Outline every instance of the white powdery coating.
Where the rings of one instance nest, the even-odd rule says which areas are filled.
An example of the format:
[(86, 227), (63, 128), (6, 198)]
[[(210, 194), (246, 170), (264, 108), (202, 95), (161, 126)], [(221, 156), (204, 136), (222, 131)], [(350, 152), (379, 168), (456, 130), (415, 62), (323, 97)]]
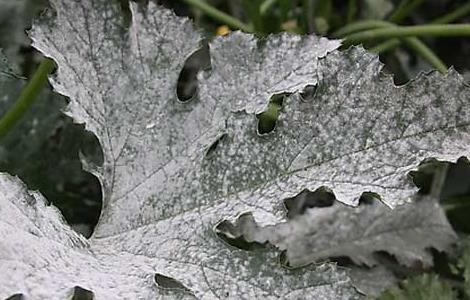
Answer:
[[(131, 29), (122, 29), (118, 10), (108, 1), (76, 1), (54, 0), (57, 17), (44, 19), (33, 31), (34, 46), (58, 63), (58, 72), (53, 81), (54, 89), (70, 98), (69, 113), (77, 122), (83, 122), (98, 138), (103, 148), (104, 165), (93, 170), (102, 183), (104, 196), (102, 215), (89, 247), (107, 265), (106, 253), (120, 253), (126, 260), (123, 266), (132, 265), (145, 271), (141, 281), (133, 278), (139, 289), (149, 283), (148, 270), (176, 279), (201, 299), (227, 298), (240, 299), (262, 298), (273, 299), (297, 298), (293, 290), (305, 291), (306, 297), (324, 299), (352, 298), (356, 295), (344, 274), (329, 266), (292, 272), (279, 267), (272, 254), (234, 250), (222, 243), (212, 230), (220, 220), (233, 218), (243, 212), (251, 211), (260, 225), (273, 224), (283, 220), (282, 199), (293, 196), (305, 188), (313, 190), (324, 185), (331, 187), (340, 201), (354, 205), (363, 192), (378, 192), (389, 206), (406, 199), (416, 191), (406, 179), (406, 172), (428, 155), (451, 160), (465, 154), (469, 137), (465, 130), (469, 122), (468, 91), (454, 72), (445, 77), (435, 74), (398, 89), (389, 79), (379, 75), (380, 65), (377, 58), (360, 49), (326, 54), (339, 46), (338, 42), (310, 37), (300, 38), (285, 34), (270, 37), (262, 47), (251, 35), (238, 33), (212, 43), (213, 71), (200, 75), (199, 98), (186, 103), (179, 102), (175, 93), (178, 77), (185, 61), (199, 46), (200, 36), (188, 21), (152, 5), (145, 11), (134, 4)], [(311, 83), (319, 85), (315, 97), (305, 102), (296, 94), (286, 98), (277, 130), (262, 137), (256, 132), (257, 120), (254, 113), (263, 110), (273, 93), (294, 92)], [(109, 285), (105, 279), (81, 283), (93, 292)], [(207, 157), (207, 151), (222, 136), (226, 136)], [(76, 268), (92, 278), (93, 268)], [(150, 285), (140, 293), (152, 293), (156, 287)], [(111, 259), (119, 269), (119, 260)], [(306, 288), (318, 285), (323, 288)]]
[[(201, 95), (200, 100), (187, 103), (180, 103), (175, 94), (178, 77), (186, 59), (199, 47), (200, 36), (187, 20), (178, 18), (168, 11), (151, 5), (145, 10), (132, 4), (132, 26), (127, 30), (122, 27), (119, 10), (109, 1), (57, 1), (52, 1), (57, 16), (45, 16), (32, 32), (34, 46), (56, 61), (59, 71), (52, 81), (55, 90), (71, 98), (67, 113), (97, 136), (103, 148), (104, 164), (99, 167), (89, 166), (102, 182), (104, 196), (102, 216), (91, 241), (78, 240), (86, 244), (81, 249), (78, 244), (57, 245), (27, 232), (12, 244), (4, 243), (5, 252), (27, 246), (39, 258), (23, 257), (20, 269), (17, 261), (10, 255), (7, 273), (16, 272), (15, 282), (9, 280), (2, 294), (24, 293), (31, 298), (42, 298), (47, 290), (51, 291), (47, 298), (61, 298), (76, 285), (94, 292), (96, 299), (144, 299), (163, 298), (169, 293), (153, 284), (153, 275), (157, 273), (176, 279), (201, 299), (225, 298), (234, 299), (293, 299), (301, 293), (327, 299), (353, 298), (357, 296), (346, 274), (331, 265), (309, 268), (307, 272), (285, 270), (278, 265), (275, 255), (269, 252), (253, 253), (228, 248), (213, 234), (213, 227), (220, 217), (230, 217), (238, 210), (254, 209), (240, 202), (228, 203), (217, 194), (211, 196), (210, 187), (202, 179), (207, 149), (226, 131), (224, 121), (231, 108), (230, 99), (222, 97), (222, 85), (210, 95)], [(311, 37), (300, 39), (290, 35), (271, 38), (296, 47), (310, 60), (339, 46), (337, 41), (322, 40), (317, 46), (312, 44), (317, 38)], [(312, 82), (312, 75), (301, 68), (296, 73), (285, 70), (292, 79), (277, 83), (266, 82), (265, 104), (270, 94), (281, 88), (293, 92)], [(62, 224), (62, 228), (50, 229), (50, 235), (61, 235), (66, 239), (77, 236), (55, 216), (44, 216), (44, 223)], [(2, 206), (22, 201), (28, 192), (22, 187), (24, 195), (13, 199), (3, 199)], [(39, 269), (34, 268), (36, 259), (51, 259), (51, 263)], [(192, 298), (187, 293), (175, 291), (171, 297)], [(280, 216), (268, 212), (265, 217), (277, 220)], [(239, 38), (249, 40), (253, 37), (239, 33)], [(56, 273), (48, 281), (44, 280), (48, 273)], [(272, 65), (264, 68), (271, 72)], [(20, 286), (25, 282), (32, 286)], [(36, 287), (39, 281), (43, 288)]]
[(362, 203), (359, 207), (351, 207), (336, 201), (331, 207), (308, 209), (305, 213), (286, 222), (272, 226), (259, 227), (249, 215), (244, 215), (237, 221), (233, 235), (245, 237), (247, 241), (255, 241), (262, 244), (268, 242), (282, 250), (287, 250), (287, 258), (291, 266), (298, 267), (335, 257), (348, 257), (356, 264), (371, 267), (381, 264), (374, 254), (380, 252), (385, 252), (391, 255), (402, 265), (411, 267), (419, 262), (425, 267), (430, 267), (433, 263), (430, 248), (443, 252), (451, 251), (453, 246), (457, 241), (457, 236), (448, 222), (443, 210), (435, 200), (427, 199), (420, 199), (411, 203), (391, 209), (379, 201), (375, 201), (369, 204)]
[(337, 40), (329, 40), (323, 37), (309, 36), (302, 36), (285, 33), (270, 36), (265, 40), (260, 40), (255, 37), (240, 32), (236, 32), (226, 37), (218, 37), (210, 44), (211, 62), (212, 70), (210, 76), (201, 86), (200, 93), (202, 98), (215, 96), (219, 99), (230, 99), (229, 104), (232, 111), (245, 111), (249, 113), (260, 113), (266, 110), (269, 98), (277, 94), (298, 92), (309, 85), (316, 85), (318, 81), (318, 60), (339, 47), (341, 43)]

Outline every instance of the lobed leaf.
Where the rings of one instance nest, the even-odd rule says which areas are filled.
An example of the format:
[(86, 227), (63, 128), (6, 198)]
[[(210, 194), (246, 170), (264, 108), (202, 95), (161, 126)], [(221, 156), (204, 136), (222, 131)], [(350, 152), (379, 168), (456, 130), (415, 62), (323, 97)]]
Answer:
[[(444, 76), (435, 73), (421, 77), (409, 85), (396, 88), (389, 77), (382, 75), (378, 58), (357, 47), (344, 52), (333, 51), (340, 43), (311, 36), (303, 37), (281, 34), (259, 42), (249, 34), (236, 33), (210, 44), (212, 70), (199, 74), (199, 95), (187, 103), (179, 101), (176, 95), (177, 81), (186, 59), (200, 47), (201, 37), (188, 20), (179, 18), (161, 7), (131, 5), (132, 17), (130, 28), (126, 27), (118, 7), (110, 1), (75, 1), (53, 0), (54, 9), (35, 26), (31, 34), (34, 46), (57, 63), (59, 73), (51, 80), (55, 90), (71, 99), (67, 114), (97, 136), (103, 150), (103, 164), (99, 166), (89, 162), (85, 166), (99, 178), (103, 189), (102, 216), (90, 241), (72, 233), (39, 195), (27, 192), (25, 187), (7, 175), (2, 175), (3, 188), (10, 196), (1, 198), (0, 210), (25, 217), (9, 220), (2, 225), (0, 257), (9, 263), (2, 265), (2, 274), (16, 274), (3, 279), (7, 284), (0, 297), (20, 292), (34, 298), (46, 297), (59, 300), (74, 285), (92, 291), (97, 299), (123, 298), (146, 299), (165, 296), (169, 288), (177, 286), (170, 297), (251, 299), (296, 299), (300, 297), (327, 299), (354, 299), (358, 296), (345, 273), (330, 264), (295, 270), (281, 268), (271, 251), (248, 252), (229, 247), (218, 238), (214, 230), (219, 221), (235, 219), (239, 214), (250, 212), (261, 227), (285, 221), (282, 200), (296, 195), (304, 189), (315, 190), (322, 186), (331, 187), (338, 201), (355, 205), (364, 192), (375, 192), (390, 206), (409, 201), (417, 190), (405, 175), (428, 156), (452, 161), (466, 154), (469, 135), (468, 89), (454, 71)], [(257, 131), (257, 114), (267, 109), (270, 96), (287, 92), (276, 130), (261, 136)], [(300, 93), (305, 86), (316, 86), (314, 97), (303, 98)], [(28, 255), (18, 258), (12, 249), (27, 249)], [(21, 238), (13, 239), (12, 228), (22, 228)], [(49, 230), (43, 234), (34, 229), (46, 226)]]

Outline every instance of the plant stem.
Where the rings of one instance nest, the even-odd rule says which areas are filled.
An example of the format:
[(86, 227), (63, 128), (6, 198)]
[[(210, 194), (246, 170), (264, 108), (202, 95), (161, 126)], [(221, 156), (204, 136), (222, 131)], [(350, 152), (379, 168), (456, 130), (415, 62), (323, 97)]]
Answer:
[(357, 5), (356, 0), (348, 0), (347, 17), (347, 22), (348, 24), (354, 21), (355, 17), (356, 17), (357, 9)]
[(233, 17), (221, 11), (202, 0), (182, 0), (182, 1), (199, 9), (209, 16), (216, 20), (233, 28), (241, 30), (247, 32), (254, 32), (252, 27)]
[[(447, 14), (432, 21), (430, 24), (445, 24), (450, 23), (463, 16), (470, 12), (470, 0), (468, 3)], [(382, 53), (393, 50), (400, 45), (401, 41), (397, 39), (388, 40), (376, 46), (371, 49), (371, 52)]]
[(367, 30), (362, 32), (352, 34), (346, 37), (345, 44), (355, 44), (370, 40), (384, 38), (404, 37), (415, 36), (439, 36), (443, 37), (460, 36), (470, 36), (470, 24), (450, 24), (448, 25), (428, 25), (406, 26), (397, 26)]
[(390, 26), (391, 23), (385, 21), (377, 20), (364, 20), (362, 21), (358, 21), (347, 25), (341, 28), (335, 32), (333, 34), (334, 37), (344, 37), (353, 33), (354, 33), (366, 30)]
[(399, 23), (403, 21), (405, 19), (418, 7), (426, 0), (403, 0), (400, 4), (397, 10), (390, 16), (389, 21), (393, 22), (394, 23)]
[[(412, 49), (420, 56), (429, 63), (436, 69), (443, 73), (447, 72), (447, 67), (431, 49), (418, 39), (413, 37), (408, 37), (404, 39), (407, 46)], [(383, 21), (361, 21), (352, 24), (343, 28), (340, 33), (342, 35), (349, 32), (349, 33), (355, 34), (353, 33), (364, 28), (372, 29), (383, 28), (399, 28), (394, 24), (389, 22)], [(393, 39), (383, 42), (369, 50), (376, 53), (382, 53), (386, 51), (393, 49), (401, 43), (399, 39)], [(346, 40), (348, 40), (348, 36), (346, 36)]]
[(470, 11), (470, 2), (469, 0), (466, 4), (459, 7), (455, 10), (436, 19), (431, 22), (431, 24), (445, 24), (450, 23), (469, 13)]
[(278, 0), (265, 0), (260, 6), (260, 13), (261, 15), (265, 15), (269, 10), (277, 1)]
[(40, 64), (38, 68), (33, 76), (26, 86), (21, 92), (18, 98), (11, 108), (7, 112), (0, 121), (0, 136), (6, 135), (11, 127), (21, 118), (37, 97), (41, 91), (43, 87), (47, 82), (47, 76), (54, 70), (55, 66), (51, 59), (45, 58)]
[(405, 44), (414, 51), (432, 66), (437, 70), (442, 73), (446, 73), (448, 68), (442, 61), (428, 46), (418, 39), (414, 37), (409, 37), (404, 39)]
[[(403, 39), (404, 43), (413, 50), (420, 56), (437, 70), (442, 73), (447, 72), (447, 67), (442, 61), (428, 46), (418, 39), (414, 37), (408, 37)], [(398, 39), (392, 39), (384, 42), (370, 49), (371, 52), (379, 53), (383, 53), (391, 50), (397, 47), (402, 42)]]
[(372, 52), (380, 54), (380, 53), (384, 53), (390, 51), (394, 49), (401, 44), (401, 41), (398, 39), (392, 39), (385, 41), (369, 49)]

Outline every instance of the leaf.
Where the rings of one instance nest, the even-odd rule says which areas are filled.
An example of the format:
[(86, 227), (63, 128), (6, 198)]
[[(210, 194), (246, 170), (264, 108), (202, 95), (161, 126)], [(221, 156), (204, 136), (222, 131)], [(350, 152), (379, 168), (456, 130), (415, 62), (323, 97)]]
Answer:
[[(3, 282), (0, 297), (5, 298), (17, 292), (21, 292), (34, 299), (65, 299), (77, 284), (83, 288), (92, 290), (96, 299), (156, 299), (163, 299), (169, 292), (172, 296), (168, 299), (194, 299), (186, 289), (168, 290), (158, 290), (154, 283), (154, 277), (159, 260), (170, 268), (177, 268), (181, 262), (167, 258), (151, 258), (144, 255), (135, 255), (122, 249), (114, 249), (101, 245), (94, 240), (88, 241), (64, 224), (56, 208), (45, 205), (45, 200), (39, 193), (27, 191), (25, 186), (16, 178), (3, 174), (0, 178), (0, 190), (5, 192), (0, 199), (0, 213), (9, 218), (3, 218), (0, 222), (0, 252), (2, 259), (2, 270), (8, 277), (2, 277)], [(226, 273), (216, 272), (220, 276), (233, 275), (238, 270), (239, 290), (232, 290), (230, 284), (231, 278), (221, 277), (212, 279), (212, 291), (204, 295), (199, 291), (200, 297), (214, 298), (216, 292), (221, 298), (247, 299), (253, 295), (262, 295), (270, 299), (298, 299), (299, 295), (318, 295), (327, 299), (347, 298), (355, 299), (355, 293), (349, 284), (349, 280), (343, 271), (338, 271), (333, 265), (325, 265), (313, 268), (306, 272), (298, 270), (283, 270), (278, 267), (273, 255), (268, 252), (260, 252), (250, 255), (233, 249), (213, 258), (214, 264), (195, 263), (204, 275), (211, 275), (223, 255), (229, 255), (234, 262), (226, 264)], [(167, 277), (158, 273), (157, 283), (165, 288), (169, 284), (161, 281), (161, 277)], [(150, 247), (145, 240), (137, 247)], [(201, 281), (201, 289), (210, 282)], [(170, 241), (159, 240), (160, 245)], [(224, 284), (218, 290), (216, 284)], [(219, 246), (216, 241), (212, 241), (215, 247)], [(191, 271), (189, 263), (187, 272)]]
[(379, 266), (371, 269), (355, 267), (350, 269), (349, 273), (354, 285), (358, 291), (372, 299), (376, 299), (383, 291), (391, 287), (396, 283), (397, 279), (395, 275), (392, 271), (388, 269), (384, 266)]
[(226, 232), (235, 237), (243, 236), (249, 242), (256, 242), (262, 244), (268, 242), (283, 250), (287, 250), (287, 257), (290, 266), (297, 267), (331, 258), (346, 257), (351, 259), (355, 264), (373, 267), (379, 264), (374, 254), (381, 252), (385, 252), (396, 258), (402, 265), (411, 267), (418, 264), (424, 267), (432, 266), (432, 256), (428, 249), (432, 248), (444, 252), (450, 251), (458, 239), (447, 220), (444, 212), (437, 202), (425, 199), (407, 205), (403, 205), (392, 210), (379, 201), (373, 201), (369, 204), (362, 203), (357, 207), (350, 207), (336, 201), (329, 206), (309, 208), (304, 214), (297, 216), (285, 223), (263, 227), (258, 226), (251, 215), (247, 214), (240, 217), (235, 224), (223, 224), (222, 228), (227, 228)]
[(452, 289), (450, 285), (440, 280), (436, 275), (425, 274), (405, 281), (401, 284), (401, 288), (397, 287), (393, 287), (382, 294), (379, 298), (381, 300), (451, 300), (457, 299), (457, 294)]
[[(359, 48), (337, 53), (338, 41), (280, 34), (259, 42), (251, 35), (236, 33), (211, 43), (211, 71), (199, 74), (199, 97), (183, 104), (175, 97), (178, 78), (186, 58), (200, 46), (200, 37), (189, 22), (151, 4), (147, 9), (132, 3), (132, 26), (123, 28), (119, 10), (109, 1), (63, 1), (55, 0), (56, 16), (46, 16), (32, 31), (34, 46), (58, 64), (58, 74), (53, 80), (54, 89), (70, 98), (68, 114), (96, 135), (102, 147), (104, 160), (102, 167), (87, 162), (86, 167), (100, 179), (103, 189), (103, 208), (101, 218), (90, 241), (74, 235), (59, 221), (56, 213), (44, 216), (47, 220), (21, 223), (13, 218), (1, 239), (13, 243), (0, 250), (0, 257), (9, 263), (2, 274), (17, 274), (1, 279), (8, 282), (4, 295), (23, 292), (33, 297), (61, 298), (66, 289), (77, 285), (94, 293), (97, 299), (124, 298), (145, 299), (162, 295), (163, 289), (152, 286), (155, 274), (178, 282), (177, 297), (183, 297), (189, 290), (196, 298), (269, 299), (310, 298), (333, 299), (353, 299), (358, 296), (344, 272), (329, 264), (296, 270), (281, 268), (270, 251), (249, 252), (228, 247), (215, 235), (214, 228), (220, 221), (233, 219), (241, 213), (250, 212), (261, 226), (285, 221), (281, 199), (292, 197), (305, 188), (312, 190), (324, 185), (330, 185), (339, 201), (355, 205), (363, 192), (377, 192), (389, 205), (408, 200), (416, 191), (405, 175), (427, 156), (453, 160), (466, 153), (468, 137), (468, 91), (454, 71), (445, 77), (432, 74), (402, 88), (395, 87), (390, 78), (381, 76), (379, 59)], [(275, 131), (266, 135), (258, 135), (256, 114), (267, 110), (271, 95), (288, 93)], [(15, 212), (28, 197), (24, 187), (4, 176), (4, 191), (21, 190), (21, 194), (2, 201), (2, 205)], [(57, 231), (41, 237), (24, 231), (21, 239), (6, 235), (12, 229), (38, 224), (56, 224)], [(314, 99), (303, 99), (298, 92), (316, 84)], [(19, 258), (9, 250), (22, 248), (38, 255)], [(41, 204), (36, 201), (31, 218), (50, 210)], [(52, 242), (50, 235), (63, 237), (64, 243)]]

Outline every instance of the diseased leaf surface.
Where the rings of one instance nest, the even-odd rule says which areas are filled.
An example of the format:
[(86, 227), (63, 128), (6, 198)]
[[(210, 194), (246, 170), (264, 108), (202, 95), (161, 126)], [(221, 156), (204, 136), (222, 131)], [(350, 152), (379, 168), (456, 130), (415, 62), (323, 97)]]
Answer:
[(457, 238), (438, 203), (428, 199), (423, 199), (410, 204), (400, 206), (392, 210), (379, 201), (352, 207), (336, 202), (332, 206), (308, 209), (305, 213), (285, 223), (261, 228), (254, 221), (251, 215), (242, 215), (234, 226), (230, 226), (229, 232), (232, 236), (243, 236), (248, 242), (269, 243), (276, 246), (282, 250), (287, 250), (287, 258), (291, 266), (297, 267), (331, 258), (342, 257), (349, 257), (355, 264), (373, 267), (379, 264), (374, 254), (380, 252), (385, 252), (396, 258), (402, 265), (411, 267), (419, 262), (424, 268), (432, 265), (432, 256), (428, 249), (433, 248), (443, 252), (450, 251)]
[[(263, 42), (256, 41), (251, 35), (237, 33), (211, 43), (212, 70), (199, 75), (199, 96), (184, 104), (176, 98), (177, 81), (186, 58), (199, 48), (201, 37), (188, 21), (152, 4), (147, 9), (133, 4), (131, 28), (124, 28), (119, 9), (109, 1), (75, 1), (53, 0), (56, 16), (45, 16), (32, 31), (33, 45), (58, 64), (58, 72), (52, 83), (58, 92), (70, 98), (68, 114), (96, 135), (103, 149), (104, 161), (102, 167), (87, 162), (86, 167), (98, 177), (103, 186), (103, 212), (93, 236), (89, 241), (72, 234), (53, 213), (26, 225), (36, 227), (42, 222), (60, 225), (43, 236), (25, 230), (23, 238), (11, 241), (0, 252), (9, 262), (3, 274), (14, 272), (20, 279), (29, 274), (30, 286), (19, 286), (8, 278), (8, 287), (0, 296), (21, 292), (40, 297), (46, 291), (34, 287), (52, 272), (65, 275), (46, 282), (54, 298), (61, 298), (66, 289), (78, 285), (95, 293), (96, 299), (163, 297), (162, 290), (152, 284), (155, 273), (174, 280), (201, 299), (292, 299), (305, 298), (328, 299), (353, 299), (358, 296), (345, 273), (328, 264), (297, 270), (281, 269), (273, 252), (247, 252), (226, 246), (215, 234), (214, 228), (221, 220), (234, 220), (240, 213), (251, 212), (260, 227), (285, 221), (281, 200), (294, 196), (305, 188), (312, 190), (325, 185), (331, 187), (339, 201), (354, 205), (363, 192), (376, 192), (390, 205), (409, 200), (416, 190), (406, 178), (406, 173), (427, 156), (453, 160), (466, 153), (469, 136), (466, 130), (469, 123), (468, 91), (453, 71), (445, 77), (433, 73), (399, 89), (379, 72), (381, 68), (378, 58), (358, 48), (343, 52), (333, 51), (340, 43), (312, 37), (298, 37), (285, 34), (274, 36)], [(258, 135), (256, 114), (267, 108), (270, 96), (279, 93), (293, 93), (285, 99), (276, 131), (267, 135)], [(29, 198), (24, 187), (8, 176), (3, 176), (4, 189), (21, 190), (16, 197), (2, 198), (1, 205), (13, 211)], [(9, 250), (28, 246), (36, 255), (17, 259)], [(297, 93), (307, 85), (317, 85), (314, 98), (304, 99)], [(49, 236), (54, 234), (72, 242), (51, 243)], [(15, 225), (15, 220), (2, 227), (5, 237)], [(34, 204), (43, 215), (47, 210), (37, 198)], [(38, 260), (52, 262), (40, 268), (33, 267)], [(181, 291), (176, 296), (192, 297)]]
[[(121, 27), (118, 10), (108, 2), (55, 2), (58, 26), (50, 33), (51, 27), (44, 25), (35, 28), (33, 38), (38, 49), (47, 46), (46, 56), (54, 56), (64, 73), (54, 80), (54, 88), (70, 97), (69, 114), (96, 134), (103, 146), (104, 165), (93, 170), (103, 183), (104, 195), (103, 217), (92, 240), (86, 242), (81, 264), (76, 261), (75, 252), (68, 257), (66, 249), (75, 249), (78, 245), (44, 245), (45, 251), (40, 251), (42, 239), (27, 235), (5, 249), (17, 248), (25, 241), (33, 239), (38, 247), (31, 246), (47, 260), (52, 256), (63, 258), (37, 270), (35, 278), (44, 278), (50, 273), (58, 273), (51, 282), (55, 287), (36, 290), (32, 287), (19, 289), (27, 295), (42, 297), (47, 293), (49, 298), (61, 298), (74, 284), (93, 291), (97, 299), (109, 299), (114, 297), (151, 299), (157, 295), (163, 297), (168, 293), (152, 284), (156, 273), (177, 280), (199, 298), (222, 298), (245, 299), (256, 297), (271, 298), (296, 298), (300, 295), (310, 294), (332, 299), (340, 297), (357, 297), (344, 271), (336, 271), (335, 266), (321, 266), (309, 272), (284, 270), (279, 268), (275, 255), (267, 251), (247, 256), (244, 251), (227, 248), (212, 232), (217, 214), (200, 214), (198, 210), (203, 210), (203, 200), (210, 204), (214, 199), (202, 199), (201, 190), (195, 199), (188, 199), (200, 185), (191, 187), (208, 148), (221, 135), (224, 123), (223, 117), (230, 111), (229, 100), (209, 99), (205, 105), (197, 101), (187, 104), (179, 103), (175, 95), (177, 79), (186, 57), (199, 47), (199, 36), (186, 20), (181, 21), (167, 11), (152, 6), (146, 12), (134, 5), (132, 27), (127, 31)], [(314, 47), (315, 37), (304, 39), (283, 37), (287, 42), (298, 43), (298, 47)], [(17, 273), (24, 276), (37, 268), (24, 266)], [(77, 268), (62, 269), (65, 260)], [(76, 35), (75, 41), (81, 46), (69, 44), (71, 35)], [(340, 44), (324, 41), (333, 49)], [(185, 292), (176, 292), (178, 296), (191, 297)], [(6, 184), (18, 185), (5, 177)], [(53, 25), (52, 19), (45, 19), (46, 24)], [(188, 34), (180, 40), (173, 37)], [(66, 56), (68, 51), (74, 52), (73, 56)], [(148, 210), (147, 203), (154, 207)], [(137, 199), (146, 200), (138, 204)], [(307, 58), (314, 58), (315, 52)], [(302, 85), (292, 80), (292, 84)]]

